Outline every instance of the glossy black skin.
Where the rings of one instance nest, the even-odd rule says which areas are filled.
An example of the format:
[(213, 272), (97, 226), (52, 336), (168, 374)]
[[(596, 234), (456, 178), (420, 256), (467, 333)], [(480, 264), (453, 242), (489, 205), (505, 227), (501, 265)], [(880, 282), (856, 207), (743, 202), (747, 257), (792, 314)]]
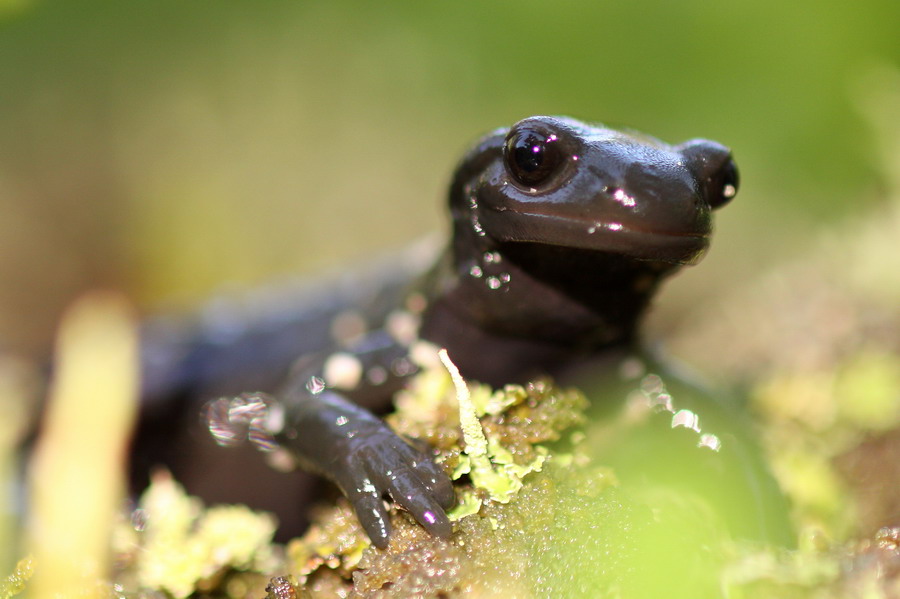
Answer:
[[(584, 365), (622, 354), (636, 347), (637, 324), (661, 280), (683, 265), (696, 263), (708, 248), (712, 210), (728, 202), (737, 190), (737, 172), (728, 149), (712, 141), (694, 140), (673, 147), (647, 136), (594, 126), (567, 118), (532, 117), (486, 136), (461, 160), (448, 194), (453, 223), (452, 243), (440, 262), (414, 288), (427, 300), (417, 338), (445, 347), (465, 378), (500, 385), (549, 374), (565, 382)], [(381, 366), (388, 378), (343, 389), (321, 385), (326, 357), (308, 359), (272, 397), (284, 410), (284, 425), (270, 430), (273, 440), (302, 465), (331, 479), (350, 500), (374, 545), (386, 547), (392, 530), (382, 498), (388, 494), (433, 534), (446, 538), (452, 531), (445, 512), (455, 502), (451, 483), (429, 454), (403, 441), (366, 408), (389, 406), (392, 395), (416, 369), (394, 367), (409, 348), (377, 326), (349, 348), (366, 371)]]
[[(465, 158), (455, 174), (449, 197), (454, 226), (451, 252), (428, 280), (420, 338), (445, 348), (466, 378), (497, 384), (524, 381), (539, 373), (560, 375), (575, 363), (634, 343), (637, 322), (661, 279), (682, 265), (696, 262), (706, 250), (711, 229), (710, 212), (734, 195), (725, 185), (736, 185), (736, 172), (728, 150), (715, 142), (697, 140), (671, 147), (651, 138), (590, 126), (570, 119), (534, 117), (486, 137)], [(288, 408), (288, 427), (276, 435), (277, 441), (310, 468), (332, 479), (350, 500), (374, 544), (386, 546), (391, 526), (381, 497), (387, 493), (432, 533), (445, 538), (452, 531), (444, 511), (455, 501), (450, 481), (429, 457), (394, 435), (381, 420), (352, 402), (353, 395), (379, 393), (388, 398), (398, 382), (365, 386), (343, 394), (331, 388), (311, 394), (308, 370), (297, 375), (277, 396)], [(397, 356), (396, 347), (388, 343), (364, 361), (389, 365)], [(516, 146), (543, 156), (530, 163)], [(485, 281), (498, 276), (497, 289)], [(484, 355), (500, 357), (486, 362)]]
[[(420, 336), (446, 348), (465, 376), (498, 385), (544, 373), (555, 374), (579, 359), (634, 342), (638, 321), (661, 280), (682, 265), (696, 263), (707, 250), (711, 228), (710, 211), (730, 200), (722, 195), (726, 183), (736, 189), (736, 170), (728, 149), (711, 141), (697, 140), (671, 147), (653, 138), (588, 125), (569, 119), (536, 116), (487, 137), (467, 155), (458, 169), (449, 194), (454, 227), (450, 266), (438, 281)], [(509, 145), (533, 133), (550, 139), (561, 164), (538, 183), (524, 184), (515, 177)], [(486, 277), (508, 274), (510, 282), (497, 291), (485, 286)], [(505, 365), (492, 364), (487, 372), (477, 353), (503, 356)], [(485, 262), (485, 254), (499, 254), (501, 261)], [(481, 279), (470, 276), (473, 266), (482, 269)]]

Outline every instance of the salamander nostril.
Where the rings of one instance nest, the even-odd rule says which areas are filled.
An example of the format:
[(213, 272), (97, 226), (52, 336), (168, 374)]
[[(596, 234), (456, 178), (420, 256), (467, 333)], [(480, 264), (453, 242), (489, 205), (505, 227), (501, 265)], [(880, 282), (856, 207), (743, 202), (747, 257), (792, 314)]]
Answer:
[(718, 201), (711, 197), (710, 202), (713, 207), (718, 207), (728, 202), (736, 196), (739, 188), (739, 172), (735, 163), (732, 159), (729, 159), (722, 169), (720, 184), (720, 191), (718, 195)]

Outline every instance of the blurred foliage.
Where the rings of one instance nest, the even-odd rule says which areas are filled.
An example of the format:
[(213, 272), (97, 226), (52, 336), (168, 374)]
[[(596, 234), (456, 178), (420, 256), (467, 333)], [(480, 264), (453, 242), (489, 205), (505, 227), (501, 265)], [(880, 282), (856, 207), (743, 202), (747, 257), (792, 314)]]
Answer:
[(35, 576), (29, 584), (29, 592), (33, 597), (78, 596), (86, 599), (104, 596), (95, 581), (108, 579), (111, 571), (109, 540), (113, 527), (112, 515), (121, 508), (125, 467), (137, 406), (138, 356), (136, 323), (130, 305), (118, 294), (93, 293), (82, 298), (67, 311), (57, 339), (53, 382), (41, 416), (39, 439), (28, 446), (26, 482), (28, 490), (23, 489), (17, 476), (11, 479), (12, 485), (27, 501), (27, 506), (19, 505), (15, 508), (26, 515), (26, 522), (21, 524), (25, 548), (34, 556)]
[(22, 558), (16, 565), (12, 573), (7, 576), (5, 580), (0, 580), (0, 598), (5, 599), (18, 595), (24, 590), (29, 580), (33, 574), (33, 563), (31, 558)]
[[(786, 251), (818, 221), (853, 213), (876, 198), (871, 138), (856, 109), (882, 66), (898, 65), (900, 6), (895, 0), (711, 3), (698, 1), (576, 2), (458, 2), (416, 5), (400, 2), (178, 2), (126, 3), (68, 0), (4, 3), (0, 15), (0, 235), (0, 340), (32, 350), (50, 337), (53, 317), (76, 291), (98, 285), (123, 286), (145, 303), (163, 298), (197, 299), (225, 281), (250, 282), (281, 272), (341, 262), (376, 247), (396, 245), (442, 225), (444, 185), (463, 148), (482, 132), (538, 112), (564, 114), (637, 128), (674, 142), (701, 135), (733, 146), (744, 176), (740, 200), (723, 212), (712, 265), (674, 296), (688, 303), (707, 291), (706, 277), (732, 278)], [(767, 243), (760, 249), (757, 230), (767, 230)]]
[(165, 592), (167, 596), (182, 599), (194, 593), (219, 589), (232, 591), (253, 589), (259, 594), (266, 579), (253, 573), (266, 572), (278, 566), (271, 544), (276, 524), (272, 515), (254, 512), (243, 506), (213, 506), (206, 509), (198, 499), (185, 494), (184, 489), (166, 473), (159, 473), (143, 495), (130, 522), (123, 522), (117, 527), (115, 542), (119, 570), (116, 575), (117, 582), (129, 591), (140, 588)]

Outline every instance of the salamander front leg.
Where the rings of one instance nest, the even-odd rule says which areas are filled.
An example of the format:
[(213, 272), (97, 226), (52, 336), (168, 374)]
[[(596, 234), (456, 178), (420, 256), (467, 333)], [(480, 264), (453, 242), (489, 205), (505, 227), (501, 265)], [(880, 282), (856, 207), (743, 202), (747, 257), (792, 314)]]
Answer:
[(445, 511), (456, 501), (451, 481), (430, 456), (411, 446), (390, 430), (382, 420), (332, 391), (324, 390), (319, 393), (290, 398), (290, 414), (284, 430), (275, 437), (277, 443), (295, 456), (301, 465), (332, 480), (350, 501), (363, 527), (374, 544), (382, 548), (387, 546), (392, 527), (382, 498), (387, 494), (412, 514), (418, 522), (432, 534), (446, 539), (451, 534), (451, 526)]

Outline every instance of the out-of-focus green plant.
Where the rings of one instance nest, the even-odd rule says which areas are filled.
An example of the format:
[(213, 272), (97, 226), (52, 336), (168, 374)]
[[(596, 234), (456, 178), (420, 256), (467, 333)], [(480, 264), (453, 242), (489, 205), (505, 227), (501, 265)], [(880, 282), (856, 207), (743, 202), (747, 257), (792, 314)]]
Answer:
[(30, 502), (25, 533), (27, 544), (34, 557), (34, 578), (28, 591), (37, 597), (77, 594), (84, 597), (99, 597), (102, 591), (97, 582), (110, 579), (111, 563), (109, 543), (114, 517), (121, 504), (127, 446), (136, 409), (138, 371), (137, 336), (133, 313), (122, 297), (112, 294), (95, 293), (85, 297), (70, 308), (61, 326), (57, 348), (54, 379), (47, 407), (42, 416), (41, 434), (30, 457), (28, 476)]
[(7, 599), (17, 595), (24, 591), (30, 578), (33, 574), (34, 568), (32, 558), (28, 557), (19, 561), (16, 565), (12, 573), (4, 579), (0, 580), (0, 599)]
[(222, 586), (222, 579), (231, 571), (267, 573), (276, 564), (271, 544), (276, 521), (268, 514), (254, 512), (243, 506), (214, 506), (204, 509), (200, 501), (185, 494), (184, 490), (167, 474), (159, 473), (142, 497), (131, 521), (120, 525), (116, 542), (120, 560), (125, 559), (128, 565), (119, 576), (123, 580), (132, 581), (137, 588), (162, 591), (173, 597), (184, 598), (202, 589), (211, 590)]

